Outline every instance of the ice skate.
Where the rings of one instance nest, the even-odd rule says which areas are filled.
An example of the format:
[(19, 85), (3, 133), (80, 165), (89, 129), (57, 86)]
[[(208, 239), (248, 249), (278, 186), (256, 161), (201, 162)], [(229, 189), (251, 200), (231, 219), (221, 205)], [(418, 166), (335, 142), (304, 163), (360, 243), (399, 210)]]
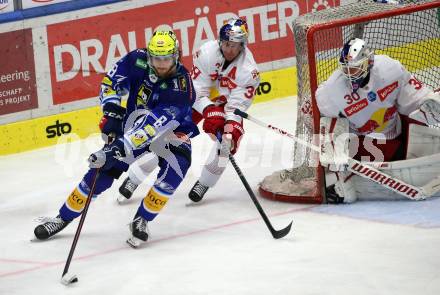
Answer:
[(129, 225), (131, 233), (132, 231), (132, 236), (126, 241), (130, 246), (134, 248), (138, 248), (141, 244), (147, 241), (149, 236), (149, 232), (147, 223), (148, 223), (143, 217), (137, 214), (136, 214), (132, 222)]
[(189, 199), (194, 202), (200, 202), (203, 198), (209, 187), (202, 184), (198, 181), (197, 181), (191, 190), (188, 195)]
[(67, 221), (63, 220), (58, 214), (58, 216), (54, 218), (46, 217), (42, 217), (37, 220), (42, 223), (41, 224), (37, 226), (34, 230), (35, 237), (39, 240), (45, 240), (51, 237), (59, 232), (65, 228), (70, 222), (71, 221)]
[(122, 204), (132, 197), (132, 196), (138, 185), (131, 181), (129, 177), (127, 177), (122, 184), (119, 189), (119, 191), (120, 195), (118, 196), (117, 200), (119, 204)]

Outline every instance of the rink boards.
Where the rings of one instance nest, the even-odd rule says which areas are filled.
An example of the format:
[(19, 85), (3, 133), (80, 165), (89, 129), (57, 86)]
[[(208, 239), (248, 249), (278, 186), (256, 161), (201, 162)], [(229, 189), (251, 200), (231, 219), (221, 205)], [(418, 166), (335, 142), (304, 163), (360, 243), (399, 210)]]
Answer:
[[(69, 112), (61, 113), (43, 117), (2, 125), (0, 125), (0, 155), (6, 155), (35, 149), (76, 140), (83, 139), (95, 133), (99, 133), (98, 123), (102, 115), (99, 105), (87, 108)], [(278, 98), (289, 96), (296, 95), (296, 69), (292, 67), (284, 69), (261, 73), (261, 83), (257, 91), (255, 98), (254, 103), (263, 102)], [(98, 89), (99, 85), (94, 87)]]

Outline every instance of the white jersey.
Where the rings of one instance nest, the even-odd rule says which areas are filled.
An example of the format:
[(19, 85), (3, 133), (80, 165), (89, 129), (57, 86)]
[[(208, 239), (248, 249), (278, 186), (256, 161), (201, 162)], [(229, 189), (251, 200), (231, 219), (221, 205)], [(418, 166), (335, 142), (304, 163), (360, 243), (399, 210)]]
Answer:
[(235, 108), (245, 112), (250, 106), (253, 100), (257, 87), (259, 86), (260, 78), (257, 65), (250, 50), (246, 47), (224, 70), (223, 67), (225, 60), (220, 50), (220, 46), (218, 41), (208, 41), (194, 54), (191, 74), (196, 93), (196, 101), (193, 108), (201, 114), (204, 108), (213, 102), (209, 99), (210, 93), (212, 88), (216, 88), (220, 95), (225, 97), (226, 101), (225, 108), (226, 120), (231, 120), (241, 122), (241, 117), (233, 114)]
[(345, 77), (340, 69), (336, 70), (328, 79), (319, 86), (316, 92), (316, 99), (321, 115), (327, 117), (346, 117), (349, 121), (351, 131), (359, 135), (367, 135), (373, 138), (381, 138), (392, 139), (397, 137), (401, 132), (401, 124), (399, 114), (407, 115), (419, 108), (425, 99), (432, 91), (416, 79), (402, 66), (400, 62), (384, 55), (375, 55), (374, 64), (371, 70), (368, 84), (353, 93), (349, 80)]

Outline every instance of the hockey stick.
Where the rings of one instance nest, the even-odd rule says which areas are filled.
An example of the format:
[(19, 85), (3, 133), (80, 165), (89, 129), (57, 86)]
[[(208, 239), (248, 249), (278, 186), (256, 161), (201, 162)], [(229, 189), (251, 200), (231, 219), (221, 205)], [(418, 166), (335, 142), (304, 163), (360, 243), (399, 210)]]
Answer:
[[(370, 180), (388, 189), (406, 197), (407, 198), (413, 200), (422, 200), (432, 196), (435, 193), (440, 190), (440, 176), (434, 179), (424, 186), (420, 187), (414, 186), (387, 174), (370, 165), (364, 164), (357, 160), (348, 157), (348, 170), (359, 176)], [(317, 152), (320, 152), (320, 148), (285, 131), (269, 124), (267, 124), (257, 119), (246, 113), (236, 109), (234, 113), (261, 126), (272, 130), (290, 138), (299, 144), (301, 144)]]
[(67, 285), (78, 282), (77, 276), (73, 274), (68, 274), (68, 272), (73, 255), (80, 235), (82, 227), (84, 223), (89, 206), (95, 190), (95, 185), (100, 173), (100, 169), (97, 169), (92, 181), (92, 185), (87, 198), (84, 209), (82, 213), (71, 247), (69, 253), (68, 257), (66, 261), (61, 280), (61, 284)]
[(235, 161), (235, 160), (232, 154), (229, 154), (229, 159), (233, 166), (239, 177), (246, 189), (249, 195), (260, 214), (269, 230), (271, 233), (274, 239), (279, 239), (285, 236), (290, 232), (293, 221), (286, 227), (280, 230), (275, 230), (269, 220), (263, 209), (258, 201), (258, 200), (252, 190), (243, 174)]

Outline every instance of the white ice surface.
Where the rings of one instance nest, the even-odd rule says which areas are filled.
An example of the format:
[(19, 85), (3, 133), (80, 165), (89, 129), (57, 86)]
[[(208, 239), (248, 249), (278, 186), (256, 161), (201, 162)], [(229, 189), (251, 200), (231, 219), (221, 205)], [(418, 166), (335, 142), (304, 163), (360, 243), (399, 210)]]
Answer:
[[(187, 193), (197, 178), (211, 143), (205, 134), (193, 140), (193, 164), (185, 180), (159, 216), (150, 225), (152, 238), (142, 249), (132, 249), (124, 242), (129, 235), (128, 225), (154, 177), (147, 179), (128, 204), (121, 206), (116, 204), (117, 190), (124, 176), (92, 203), (69, 271), (79, 277), (78, 283), (68, 287), (61, 284), (60, 279), (77, 225), (77, 220), (55, 237), (45, 242), (31, 242), (35, 225), (33, 219), (40, 216), (55, 216), (60, 206), (87, 169), (85, 161), (88, 154), (100, 146), (100, 139), (95, 136), (83, 141), (0, 158), (0, 294), (194, 294), (277, 294), (281, 295), (294, 294), (385, 294), (440, 294), (440, 205), (438, 200), (423, 202), (360, 202), (353, 205), (337, 206), (319, 206), (282, 203), (259, 199), (275, 228), (280, 229), (294, 219), (291, 234), (280, 240), (273, 240), (234, 170), (229, 166), (216, 187), (208, 192), (203, 203), (197, 206), (185, 206), (188, 202)], [(246, 135), (236, 159), (255, 192), (258, 182), (268, 173), (290, 165), (292, 144), (289, 140), (246, 121)], [(293, 97), (253, 106), (249, 113), (293, 133), (295, 118), (295, 102)]]

